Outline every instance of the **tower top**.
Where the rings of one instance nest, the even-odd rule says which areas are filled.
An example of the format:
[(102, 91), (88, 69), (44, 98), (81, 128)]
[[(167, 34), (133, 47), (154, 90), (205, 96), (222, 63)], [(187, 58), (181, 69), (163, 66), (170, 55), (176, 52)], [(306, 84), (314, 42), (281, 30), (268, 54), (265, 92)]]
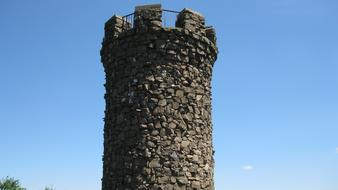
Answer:
[(106, 23), (106, 37), (112, 37), (116, 38), (120, 36), (124, 36), (130, 34), (142, 32), (157, 31), (163, 30), (167, 31), (171, 30), (172, 31), (180, 32), (196, 36), (198, 38), (202, 38), (206, 39), (212, 43), (216, 48), (216, 38), (215, 31), (212, 26), (205, 26), (205, 17), (200, 13), (188, 8), (178, 11), (163, 9), (161, 4), (151, 4), (147, 5), (136, 6), (134, 12), (124, 16), (119, 16), (115, 15), (110, 19)]

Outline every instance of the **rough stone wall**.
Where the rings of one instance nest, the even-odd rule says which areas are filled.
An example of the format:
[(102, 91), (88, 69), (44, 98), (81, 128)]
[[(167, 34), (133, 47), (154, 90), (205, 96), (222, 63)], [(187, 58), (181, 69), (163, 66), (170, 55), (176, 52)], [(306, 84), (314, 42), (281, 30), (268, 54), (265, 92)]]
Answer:
[(176, 24), (177, 27), (184, 28), (198, 34), (205, 35), (205, 21), (204, 17), (200, 14), (190, 9), (185, 8), (178, 14)]
[[(119, 26), (122, 20), (115, 16), (107, 22), (105, 35), (101, 52), (101, 58), (106, 74), (105, 95), (106, 105), (105, 116), (102, 190), (134, 190), (138, 189), (167, 190), (195, 190), (202, 189), (213, 190), (213, 157), (211, 111), (211, 82), (212, 67), (217, 55), (217, 50), (214, 39), (208, 39), (207, 36), (215, 36), (213, 30), (205, 30), (203, 22), (196, 24), (197, 20), (191, 20), (191, 11), (189, 11), (190, 16), (182, 16), (184, 9), (180, 14), (176, 28), (164, 28), (159, 25), (161, 12), (160, 7), (145, 8), (135, 11), (135, 19), (134, 28), (123, 32), (109, 22)], [(187, 23), (182, 26), (178, 23)], [(213, 34), (205, 34), (209, 31)], [(190, 21), (195, 24), (188, 24)]]

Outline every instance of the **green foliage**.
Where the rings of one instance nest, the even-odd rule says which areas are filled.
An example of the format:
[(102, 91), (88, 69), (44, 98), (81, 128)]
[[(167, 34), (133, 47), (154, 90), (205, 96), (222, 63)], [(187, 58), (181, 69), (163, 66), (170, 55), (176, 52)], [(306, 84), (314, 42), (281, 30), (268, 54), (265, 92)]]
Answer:
[(54, 188), (50, 187), (45, 187), (45, 189), (43, 190), (56, 190)]
[[(0, 190), (26, 190), (26, 188), (21, 187), (21, 185), (19, 181), (20, 180), (13, 179), (15, 178), (9, 178), (7, 175), (7, 177), (2, 179), (1, 181), (0, 179)], [(45, 187), (44, 190), (56, 190), (52, 187)]]
[(24, 188), (22, 188), (20, 183), (19, 180), (17, 180), (13, 178), (6, 177), (1, 180), (0, 181), (0, 190), (27, 190)]

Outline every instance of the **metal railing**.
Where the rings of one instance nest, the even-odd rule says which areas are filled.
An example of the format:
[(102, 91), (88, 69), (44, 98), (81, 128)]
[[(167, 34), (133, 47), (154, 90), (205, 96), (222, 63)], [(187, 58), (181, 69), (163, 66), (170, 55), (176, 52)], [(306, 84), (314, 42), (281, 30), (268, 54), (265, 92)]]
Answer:
[(162, 26), (165, 27), (175, 27), (176, 19), (177, 21), (177, 16), (180, 12), (179, 11), (175, 11), (171, 10), (162, 9)]
[(124, 31), (129, 29), (132, 28), (133, 28), (134, 20), (134, 13), (133, 13), (126, 15), (122, 17), (123, 22), (122, 26), (122, 30)]
[[(162, 26), (165, 27), (175, 27), (175, 23), (177, 18), (177, 15), (181, 12), (177, 11), (170, 10), (164, 9), (162, 9)], [(133, 11), (133, 13), (126, 15), (122, 17), (123, 21), (122, 30), (124, 31), (130, 29), (134, 27), (135, 14)]]

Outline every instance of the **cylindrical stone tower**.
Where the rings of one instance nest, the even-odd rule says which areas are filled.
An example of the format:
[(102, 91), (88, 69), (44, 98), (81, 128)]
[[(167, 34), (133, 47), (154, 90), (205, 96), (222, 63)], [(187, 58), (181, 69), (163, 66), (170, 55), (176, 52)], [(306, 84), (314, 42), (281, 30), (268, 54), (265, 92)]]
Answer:
[(212, 68), (217, 56), (217, 49), (215, 45), (215, 33), (212, 27), (205, 27), (205, 21), (203, 16), (189, 9), (185, 9), (177, 14), (176, 27), (166, 27), (162, 25), (162, 14), (167, 10), (162, 10), (160, 5), (137, 6), (131, 24), (126, 17), (113, 16), (105, 25), (105, 35), (102, 45), (101, 56), (106, 75), (105, 94), (106, 105), (105, 116), (102, 190), (196, 190), (200, 189), (213, 190), (213, 156), (211, 110), (211, 82)]

